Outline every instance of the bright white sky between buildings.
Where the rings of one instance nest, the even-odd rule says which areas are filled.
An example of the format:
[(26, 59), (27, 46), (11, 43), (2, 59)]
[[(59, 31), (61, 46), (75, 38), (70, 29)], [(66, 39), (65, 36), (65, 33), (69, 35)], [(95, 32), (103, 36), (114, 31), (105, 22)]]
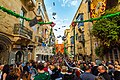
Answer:
[[(46, 8), (48, 14), (49, 20), (54, 22), (56, 24), (53, 29), (54, 33), (55, 33), (55, 37), (58, 39), (58, 43), (60, 44), (64, 41), (62, 41), (62, 37), (58, 38), (56, 37), (60, 36), (64, 36), (64, 31), (65, 29), (69, 29), (69, 25), (70, 25), (75, 14), (80, 4), (81, 0), (44, 0)], [(53, 16), (52, 14), (55, 13), (57, 14)]]

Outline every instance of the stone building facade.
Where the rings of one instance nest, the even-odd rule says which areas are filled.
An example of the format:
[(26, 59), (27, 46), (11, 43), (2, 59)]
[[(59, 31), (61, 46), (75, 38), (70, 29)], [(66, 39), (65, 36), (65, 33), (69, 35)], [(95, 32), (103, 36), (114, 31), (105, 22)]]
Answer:
[[(116, 48), (114, 48), (110, 51), (107, 53), (102, 53), (105, 55), (101, 57), (100, 56), (96, 56), (95, 52), (95, 48), (99, 45), (99, 41), (95, 37), (91, 35), (92, 25), (96, 22), (94, 21), (92, 22), (77, 23), (77, 26), (76, 24), (75, 28), (71, 25), (73, 24), (71, 23), (70, 27), (71, 41), (71, 53), (74, 54), (75, 58), (76, 59), (89, 60), (87, 61), (91, 60), (95, 61), (95, 59), (99, 58), (99, 59), (107, 61), (116, 61), (114, 60), (120, 61), (119, 59), (120, 57), (119, 49), (115, 47)], [(87, 20), (91, 18), (97, 18), (104, 14), (105, 12), (105, 10), (109, 9), (116, 6), (120, 7), (119, 6), (119, 0), (115, 0), (113, 3), (112, 0), (82, 0), (78, 9), (72, 21), (73, 22), (74, 21), (78, 21)], [(75, 34), (74, 35), (74, 31), (75, 29)], [(75, 40), (74, 38), (75, 35)], [(75, 47), (75, 51), (74, 49)]]
[[(31, 59), (35, 59), (36, 58), (35, 51), (35, 47), (39, 45), (41, 45), (42, 41), (45, 37), (46, 38), (48, 37), (45, 35), (49, 35), (49, 33), (45, 32), (46, 29), (41, 29), (43, 34), (42, 38), (40, 35), (42, 34), (38, 34), (39, 30), (38, 29), (40, 25), (36, 25), (32, 27), (29, 26), (29, 22), (24, 20), (24, 19), (17, 18), (4, 12), (5, 11), (0, 10), (0, 62), (3, 64), (9, 63), (10, 64), (17, 62), (21, 62), (19, 61), (25, 62)], [(37, 15), (37, 1), (35, 0), (0, 0), (0, 6), (4, 6), (3, 7), (12, 11), (18, 14), (27, 18), (34, 19)], [(49, 21), (48, 18), (47, 14), (45, 10), (46, 9), (43, 9), (45, 17), (43, 18), (42, 19), (43, 22), (45, 22)], [(47, 29), (48, 31), (50, 31), (48, 27)], [(45, 4), (41, 5), (42, 6)], [(41, 14), (40, 16), (42, 16)]]
[[(92, 25), (92, 23), (90, 22), (86, 22), (84, 23), (77, 23), (77, 25), (75, 27), (75, 35), (74, 33), (74, 28), (71, 23), (71, 25), (70, 25), (71, 41), (72, 45), (71, 43), (71, 50), (73, 53), (73, 54), (75, 53), (75, 57), (78, 61), (78, 59), (85, 60), (91, 60), (94, 55), (93, 48), (94, 48), (94, 44), (93, 46), (94, 42), (93, 39), (91, 35), (91, 30), (90, 32)], [(89, 4), (86, 0), (82, 0), (78, 9), (72, 21), (72, 22), (75, 21), (87, 20), (90, 19)], [(73, 37), (75, 36), (75, 52), (72, 50), (74, 50), (74, 41), (72, 37)], [(73, 40), (73, 44), (72, 42)]]

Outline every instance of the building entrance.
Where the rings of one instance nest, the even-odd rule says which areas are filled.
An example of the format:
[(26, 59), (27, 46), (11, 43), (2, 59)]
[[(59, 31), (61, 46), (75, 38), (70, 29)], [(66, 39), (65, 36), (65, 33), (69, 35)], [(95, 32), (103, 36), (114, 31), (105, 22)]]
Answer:
[(7, 64), (9, 62), (9, 58), (10, 52), (9, 54), (10, 50), (11, 40), (6, 36), (5, 35), (0, 33), (0, 63), (3, 64)]
[(24, 52), (22, 51), (18, 51), (15, 56), (15, 62), (19, 62), (24, 61)]

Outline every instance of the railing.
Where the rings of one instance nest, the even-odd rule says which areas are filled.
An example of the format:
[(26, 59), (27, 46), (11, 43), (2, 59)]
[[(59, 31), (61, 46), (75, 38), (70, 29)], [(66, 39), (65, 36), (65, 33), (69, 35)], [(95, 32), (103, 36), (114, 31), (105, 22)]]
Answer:
[(32, 36), (33, 32), (21, 24), (14, 24), (14, 34), (22, 35), (23, 36), (29, 39), (32, 39)]
[(79, 43), (80, 42), (84, 42), (84, 35), (82, 33), (78, 38)]

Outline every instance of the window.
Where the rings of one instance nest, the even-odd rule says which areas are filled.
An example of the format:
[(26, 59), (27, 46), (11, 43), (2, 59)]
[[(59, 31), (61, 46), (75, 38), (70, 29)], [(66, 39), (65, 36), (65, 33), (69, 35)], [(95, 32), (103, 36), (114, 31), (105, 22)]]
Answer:
[[(110, 50), (110, 60), (113, 60), (113, 57), (112, 50)], [(108, 56), (105, 57), (108, 58)]]
[(71, 44), (74, 44), (74, 36), (71, 36), (70, 40), (71, 38)]
[(109, 9), (117, 5), (119, 1), (120, 0), (113, 0), (115, 1), (111, 0), (107, 0), (107, 4), (106, 9)]
[[(24, 9), (22, 8), (21, 7), (20, 15), (24, 17), (26, 13)], [(24, 25), (24, 19), (20, 18), (20, 24)]]
[(81, 36), (81, 40), (84, 41), (84, 33), (82, 33)]
[[(77, 17), (76, 18), (77, 21), (83, 21), (84, 20), (83, 13), (79, 13)], [(80, 28), (80, 26), (84, 26), (84, 22), (80, 23), (78, 23), (78, 28)]]
[(39, 4), (38, 7), (37, 11), (37, 15), (42, 16), (42, 19), (44, 19), (44, 10), (42, 6), (42, 3), (37, 3)]
[(118, 60), (118, 54), (117, 49), (114, 49), (114, 54), (115, 60)]
[(88, 12), (90, 12), (90, 6), (91, 2), (92, 1), (88, 0)]
[(78, 40), (78, 32), (76, 35), (76, 40)]

